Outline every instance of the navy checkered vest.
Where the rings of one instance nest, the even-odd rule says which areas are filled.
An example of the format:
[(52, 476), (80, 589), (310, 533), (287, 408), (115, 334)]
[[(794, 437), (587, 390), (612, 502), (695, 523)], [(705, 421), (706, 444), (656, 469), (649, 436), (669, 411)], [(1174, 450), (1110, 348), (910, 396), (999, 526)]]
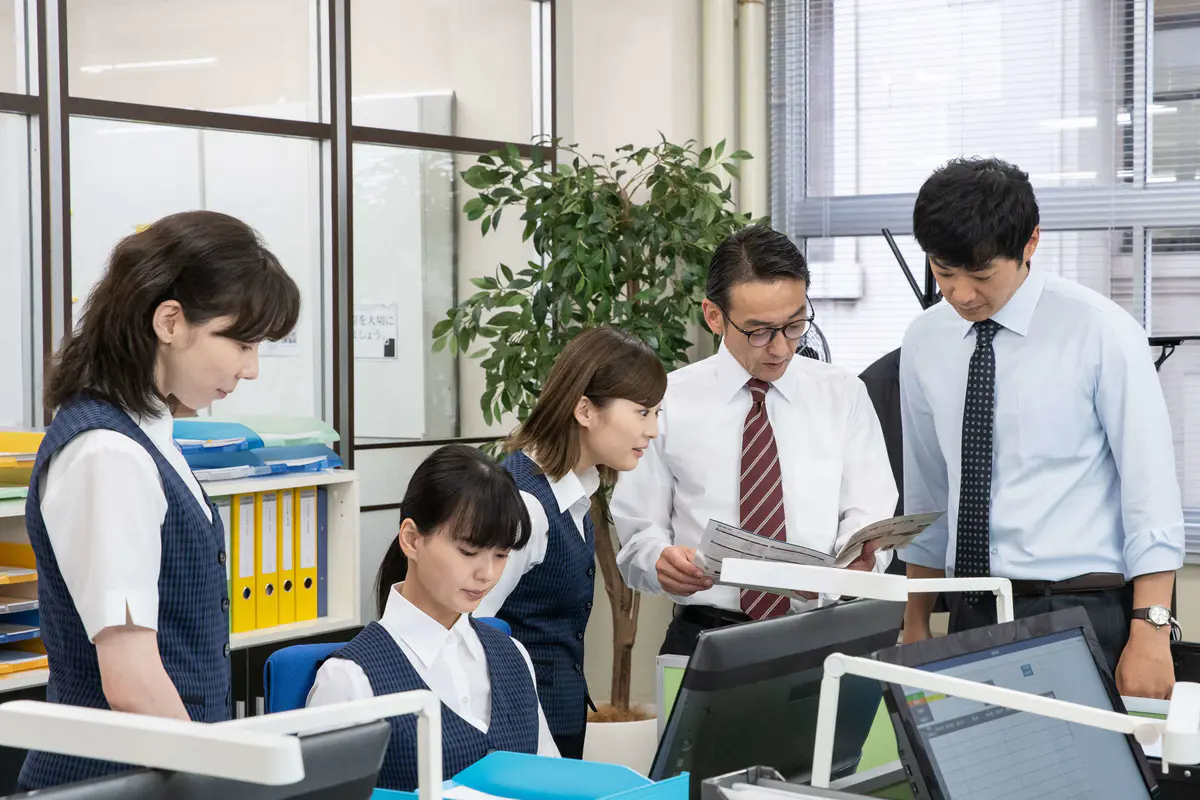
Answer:
[[(228, 646), (228, 609), (223, 527), (215, 507), (210, 523), (188, 486), (129, 415), (109, 403), (77, 397), (59, 409), (38, 451), (26, 506), (26, 528), (36, 556), (42, 639), (48, 655), (50, 675), (46, 693), (49, 702), (104, 709), (109, 707), (103, 692), (95, 647), (90, 641), (58, 566), (40, 509), (40, 485), (52, 456), (82, 432), (100, 429), (112, 430), (133, 439), (150, 454), (158, 468), (168, 506), (161, 532), (162, 546), (159, 581), (158, 644), (165, 668), (193, 721), (215, 722), (230, 719), (231, 673)], [(127, 765), (41, 752), (29, 752), (20, 775), (20, 788), (28, 790), (75, 782), (129, 769)]]
[(513, 636), (526, 647), (534, 664), (540, 701), (551, 732), (556, 736), (573, 736), (582, 733), (586, 726), (587, 685), (583, 671), (584, 657), (584, 635), (593, 603), (595, 567), (595, 546), (594, 529), (590, 516), (584, 516), (584, 536), (580, 535), (568, 511), (560, 511), (548, 480), (530, 458), (518, 450), (503, 462), (521, 491), (529, 493), (541, 503), (549, 523), (548, 542), (544, 560), (523, 576), (496, 615), (511, 625)]
[[(538, 745), (538, 702), (527, 664), (517, 648), (506, 634), (493, 627), (470, 620), (484, 649), (491, 688), (489, 732), (483, 733), (442, 704), (442, 753), (444, 778), (451, 778), (494, 750), (536, 754)], [(357, 664), (366, 675), (376, 696), (404, 691), (429, 690), (387, 629), (373, 621), (347, 645), (331, 654), (329, 658), (345, 658)], [(378, 781), (378, 788), (413, 792), (417, 787), (417, 731), (415, 714), (391, 718), (392, 735)]]

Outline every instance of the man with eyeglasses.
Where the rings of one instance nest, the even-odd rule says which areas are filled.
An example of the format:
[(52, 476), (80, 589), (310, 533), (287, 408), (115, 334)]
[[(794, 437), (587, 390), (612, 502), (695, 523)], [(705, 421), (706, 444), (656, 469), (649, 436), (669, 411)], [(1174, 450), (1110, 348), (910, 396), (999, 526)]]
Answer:
[[(638, 467), (619, 481), (610, 507), (621, 543), (617, 561), (625, 581), (637, 591), (670, 594), (677, 605), (660, 653), (690, 655), (702, 630), (814, 608), (822, 599), (794, 602), (777, 595), (714, 585), (692, 561), (709, 519), (736, 524), (759, 535), (833, 553), (864, 525), (890, 516), (898, 498), (880, 425), (863, 382), (842, 368), (808, 358), (795, 358), (797, 347), (814, 317), (806, 297), (810, 276), (803, 255), (786, 236), (763, 226), (742, 228), (720, 245), (712, 255), (703, 308), (706, 325), (723, 339), (716, 355), (671, 373), (656, 438)], [(884, 571), (890, 556), (870, 550), (851, 565), (851, 569)]]

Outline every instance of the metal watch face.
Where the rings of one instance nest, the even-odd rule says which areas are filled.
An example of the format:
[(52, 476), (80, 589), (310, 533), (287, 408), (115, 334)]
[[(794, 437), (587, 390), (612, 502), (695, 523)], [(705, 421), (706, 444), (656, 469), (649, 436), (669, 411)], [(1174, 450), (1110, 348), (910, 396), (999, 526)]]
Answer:
[(1148, 620), (1153, 624), (1157, 626), (1167, 626), (1170, 622), (1170, 610), (1162, 606), (1151, 606), (1148, 610)]

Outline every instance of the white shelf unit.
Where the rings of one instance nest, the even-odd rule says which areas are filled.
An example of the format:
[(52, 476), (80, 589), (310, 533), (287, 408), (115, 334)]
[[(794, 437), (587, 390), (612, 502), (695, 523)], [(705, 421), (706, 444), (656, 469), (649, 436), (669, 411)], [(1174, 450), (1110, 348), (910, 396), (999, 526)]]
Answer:
[[(215, 498), (239, 494), (317, 486), (327, 490), (327, 615), (316, 619), (230, 635), (230, 649), (241, 649), (361, 626), (360, 528), (359, 523), (360, 490), (358, 473), (350, 470), (332, 470), (260, 478), (206, 482), (202, 484), (210, 497)], [(0, 541), (28, 542), (24, 521), (25, 499), (0, 501)], [(0, 676), (0, 694), (21, 689), (45, 685), (49, 675), (48, 669), (37, 669)]]
[(360, 530), (359, 525), (360, 490), (358, 473), (351, 470), (332, 470), (314, 473), (301, 473), (269, 477), (207, 482), (202, 484), (211, 498), (243, 494), (317, 486), (327, 491), (327, 615), (313, 620), (286, 624), (264, 629), (230, 634), (230, 649), (241, 649), (350, 628), (361, 624)]
[[(0, 501), (0, 542), (27, 544), (29, 540), (25, 530), (24, 517), (25, 498)], [(0, 699), (5, 692), (45, 685), (48, 678), (48, 670), (43, 668), (22, 671), (0, 675)], [(14, 584), (0, 585), (0, 595), (6, 595), (36, 599), (36, 581)]]

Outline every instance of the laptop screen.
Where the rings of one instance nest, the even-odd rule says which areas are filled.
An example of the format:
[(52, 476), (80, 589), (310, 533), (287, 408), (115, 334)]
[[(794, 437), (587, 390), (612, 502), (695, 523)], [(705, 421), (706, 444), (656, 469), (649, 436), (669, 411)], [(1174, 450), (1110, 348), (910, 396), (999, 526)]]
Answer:
[[(1125, 735), (908, 687), (902, 687), (908, 711), (946, 800), (1027, 800), (1085, 798), (1149, 798), (1148, 788)], [(1081, 629), (1075, 628), (920, 665), (921, 669), (1108, 710), (1114, 709)]]

